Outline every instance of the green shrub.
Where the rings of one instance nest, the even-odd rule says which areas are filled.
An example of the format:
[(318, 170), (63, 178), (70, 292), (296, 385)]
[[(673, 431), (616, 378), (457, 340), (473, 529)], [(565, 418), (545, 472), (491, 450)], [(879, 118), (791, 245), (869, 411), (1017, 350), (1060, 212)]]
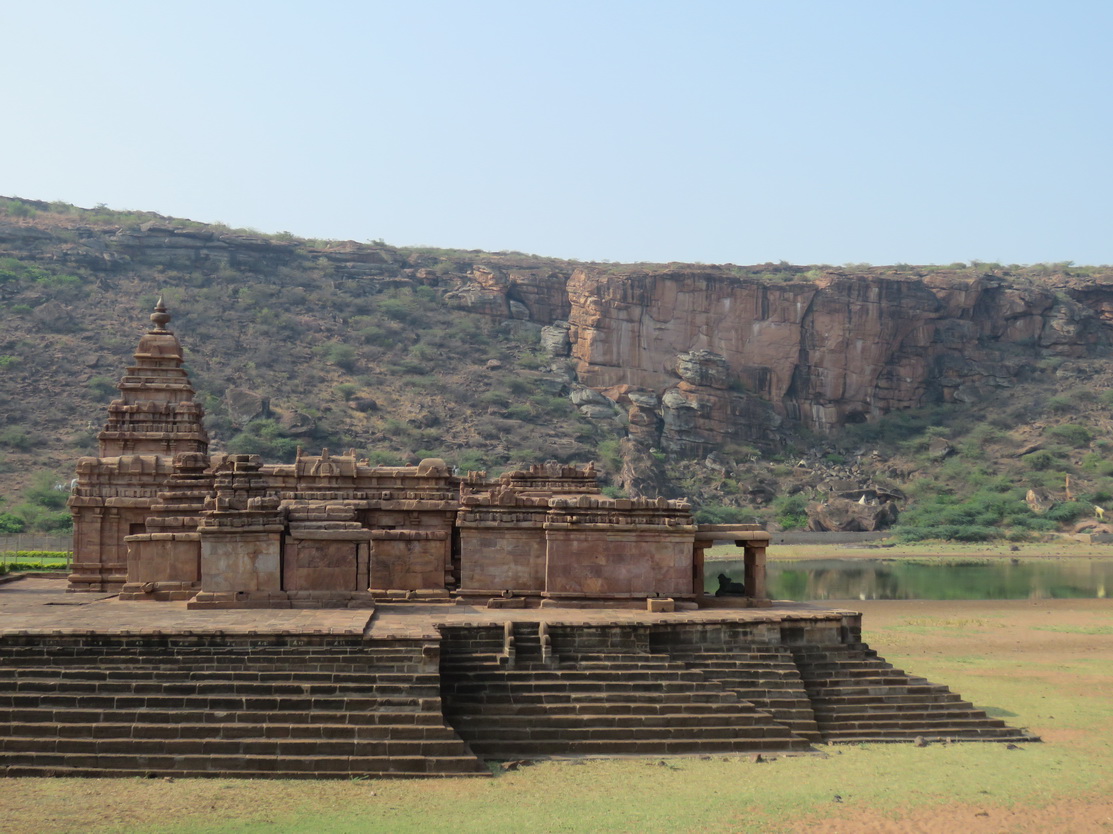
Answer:
[(1067, 413), (1073, 410), (1075, 406), (1071, 398), (1061, 395), (1057, 395), (1049, 398), (1046, 402), (1047, 409), (1056, 413)]
[(112, 399), (117, 392), (116, 382), (111, 378), (104, 376), (94, 376), (87, 381), (86, 385), (89, 390), (100, 399), (105, 400)]
[(34, 445), (34, 441), (30, 435), (20, 428), (15, 426), (11, 426), (0, 431), (0, 445), (6, 446), (17, 451), (27, 451)]
[(372, 466), (376, 466), (380, 465), (387, 466), (400, 466), (403, 462), (401, 456), (397, 453), (393, 451), (381, 450), (368, 450), (366, 457)]
[(1001, 531), (995, 528), (973, 525), (942, 525), (935, 527), (927, 527), (901, 526), (896, 532), (899, 539), (905, 542), (931, 540), (951, 540), (969, 542), (976, 542), (989, 541), (1001, 536)]
[(1021, 460), (1030, 469), (1037, 471), (1044, 471), (1049, 469), (1055, 464), (1055, 458), (1045, 449), (1022, 456)]
[(1077, 424), (1063, 424), (1046, 427), (1045, 433), (1049, 436), (1077, 448), (1088, 446), (1092, 439), (1092, 434), (1087, 427)]
[(357, 353), (353, 347), (345, 343), (332, 342), (323, 347), (323, 355), (327, 362), (348, 371), (353, 370), (356, 364), (357, 358)]
[(273, 419), (258, 419), (248, 423), (241, 432), (230, 439), (227, 444), (228, 451), (234, 454), (259, 454), (265, 459), (289, 462), (293, 460), (298, 444), (297, 440), (285, 435), (281, 426)]
[(617, 472), (621, 469), (622, 463), (622, 457), (620, 443), (618, 439), (612, 438), (600, 442), (597, 447), (597, 453), (600, 460), (606, 469), (612, 472)]
[(19, 516), (12, 513), (0, 513), (0, 533), (10, 534), (23, 532), (26, 526), (24, 519)]
[(733, 524), (752, 523), (754, 519), (753, 511), (742, 508), (718, 504), (705, 504), (694, 513), (695, 521), (700, 524)]
[(793, 495), (778, 496), (772, 503), (772, 508), (774, 512), (774, 518), (781, 527), (786, 530), (793, 530), (805, 528), (808, 522), (807, 509), (807, 499), (801, 492)]
[(1092, 513), (1092, 505), (1078, 501), (1069, 501), (1057, 504), (1046, 511), (1044, 517), (1053, 521), (1061, 523), (1069, 523), (1081, 516)]

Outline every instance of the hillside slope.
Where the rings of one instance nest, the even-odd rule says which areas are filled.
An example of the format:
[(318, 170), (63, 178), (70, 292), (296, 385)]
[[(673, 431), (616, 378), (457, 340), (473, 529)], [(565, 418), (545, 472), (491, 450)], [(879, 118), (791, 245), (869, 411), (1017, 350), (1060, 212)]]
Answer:
[[(704, 516), (835, 527), (888, 525), (899, 510), (918, 512), (946, 497), (961, 506), (985, 489), (1008, 500), (994, 521), (983, 511), (951, 526), (1040, 530), (1085, 518), (1113, 487), (1104, 463), (1109, 424), (1107, 361), (1113, 325), (1113, 269), (1054, 266), (850, 267), (581, 264), (513, 253), (420, 249), (266, 235), (150, 215), (0, 198), (0, 493), (27, 523), (42, 527), (65, 522), (45, 512), (52, 484), (67, 478), (76, 457), (92, 452), (107, 403), (159, 293), (165, 295), (217, 448), (289, 460), (297, 446), (351, 448), (385, 463), (438, 455), (463, 468), (497, 468), (534, 461), (600, 459), (615, 489), (647, 494), (689, 494), (703, 506)], [(1037, 513), (1015, 491), (1048, 493)], [(1045, 513), (1077, 503), (1050, 526)]]

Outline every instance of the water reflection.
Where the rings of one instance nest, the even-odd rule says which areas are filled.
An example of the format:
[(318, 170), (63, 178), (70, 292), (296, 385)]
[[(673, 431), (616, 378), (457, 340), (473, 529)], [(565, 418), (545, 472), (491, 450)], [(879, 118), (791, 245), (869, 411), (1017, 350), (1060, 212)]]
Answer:
[[(932, 561), (900, 559), (825, 559), (768, 563), (768, 589), (772, 598), (802, 601), (834, 599), (988, 599), (1103, 598), (1113, 583), (1113, 562), (1093, 559)], [(736, 579), (743, 576), (742, 560), (716, 560), (708, 563), (706, 590), (713, 593), (718, 587), (716, 577), (721, 571)]]

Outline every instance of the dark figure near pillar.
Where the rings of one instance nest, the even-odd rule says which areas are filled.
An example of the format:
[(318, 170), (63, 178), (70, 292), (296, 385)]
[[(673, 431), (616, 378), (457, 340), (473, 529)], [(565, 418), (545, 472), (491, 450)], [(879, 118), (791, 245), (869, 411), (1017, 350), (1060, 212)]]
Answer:
[(719, 587), (714, 596), (739, 595), (745, 595), (745, 590), (743, 584), (738, 582), (732, 581), (728, 575), (720, 573), (718, 576)]

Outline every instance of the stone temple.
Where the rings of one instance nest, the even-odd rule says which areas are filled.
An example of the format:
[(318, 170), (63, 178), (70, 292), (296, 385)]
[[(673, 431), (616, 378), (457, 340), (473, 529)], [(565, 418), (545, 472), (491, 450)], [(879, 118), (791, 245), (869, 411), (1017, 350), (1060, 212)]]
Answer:
[[(769, 600), (765, 585), (766, 532), (754, 526), (696, 525), (687, 502), (602, 496), (592, 467), (549, 463), (487, 479), (485, 472), (454, 473), (438, 458), (403, 467), (373, 466), (349, 454), (298, 455), (292, 464), (267, 464), (255, 455), (212, 454), (169, 315), (160, 300), (109, 410), (97, 457), (81, 458), (70, 502), (74, 518), (74, 563), (67, 590), (45, 586), (21, 597), (19, 582), (0, 588), (0, 766), (7, 775), (151, 775), (314, 777), (489, 775), (488, 761), (559, 756), (805, 753), (821, 742), (930, 739), (1028, 741), (1033, 737), (990, 717), (945, 688), (894, 669), (862, 642), (860, 613)], [(714, 542), (732, 542), (744, 552), (745, 574), (731, 595), (704, 593), (704, 550)]]

